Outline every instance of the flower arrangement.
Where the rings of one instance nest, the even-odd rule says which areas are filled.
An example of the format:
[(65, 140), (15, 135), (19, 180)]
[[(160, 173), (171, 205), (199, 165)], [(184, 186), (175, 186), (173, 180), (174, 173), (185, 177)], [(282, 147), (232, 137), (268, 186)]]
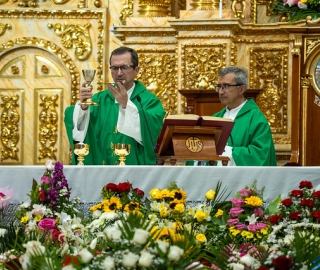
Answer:
[(271, 9), (272, 14), (277, 15), (279, 15), (283, 21), (296, 22), (294, 21), (305, 20), (309, 15), (310, 19), (316, 19), (320, 17), (320, 2), (317, 0), (277, 0), (272, 4)]
[(14, 195), (14, 190), (9, 188), (10, 187), (3, 187), (1, 188), (0, 189), (0, 211), (3, 210), (4, 207), (9, 203), (11, 199)]

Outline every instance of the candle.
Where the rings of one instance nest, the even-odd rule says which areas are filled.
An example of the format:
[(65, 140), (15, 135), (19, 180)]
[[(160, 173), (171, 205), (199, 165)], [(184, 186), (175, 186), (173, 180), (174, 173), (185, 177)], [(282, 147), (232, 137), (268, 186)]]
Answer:
[(219, 5), (219, 17), (221, 20), (222, 16), (222, 0), (220, 0)]

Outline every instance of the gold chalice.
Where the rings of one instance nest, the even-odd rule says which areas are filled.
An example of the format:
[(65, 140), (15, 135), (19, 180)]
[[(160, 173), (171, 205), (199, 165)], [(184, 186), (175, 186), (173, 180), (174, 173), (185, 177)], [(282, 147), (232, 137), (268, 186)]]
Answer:
[[(96, 70), (84, 69), (86, 70), (82, 70), (83, 76), (86, 82), (90, 85), (93, 80), (95, 76)], [(91, 100), (93, 99), (90, 98), (88, 99), (84, 102), (83, 102), (80, 104), (87, 105), (91, 105), (98, 106), (99, 104)]]
[(114, 144), (114, 153), (119, 156), (119, 161), (120, 161), (119, 165), (121, 166), (125, 166), (126, 165), (125, 163), (126, 157), (130, 152), (131, 145), (129, 144), (122, 144), (118, 143), (120, 144)]
[(78, 166), (82, 166), (84, 165), (83, 160), (84, 162), (84, 156), (88, 154), (89, 152), (89, 146), (88, 144), (80, 143), (76, 143), (78, 144), (74, 144), (74, 153), (78, 156), (77, 161), (78, 159)]

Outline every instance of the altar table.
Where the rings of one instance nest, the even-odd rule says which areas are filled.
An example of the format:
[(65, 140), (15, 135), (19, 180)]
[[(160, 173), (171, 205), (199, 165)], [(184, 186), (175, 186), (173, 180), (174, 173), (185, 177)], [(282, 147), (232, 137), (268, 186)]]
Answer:
[[(100, 194), (103, 186), (109, 183), (117, 183), (129, 181), (134, 187), (143, 190), (147, 197), (150, 190), (154, 188), (162, 189), (168, 186), (172, 181), (176, 182), (179, 187), (186, 191), (188, 201), (204, 201), (206, 192), (212, 189), (214, 190), (218, 181), (222, 181), (222, 187), (227, 187), (232, 196), (239, 190), (246, 186), (251, 186), (256, 178), (258, 189), (265, 187), (264, 196), (264, 201), (271, 201), (280, 194), (284, 196), (291, 190), (297, 189), (301, 180), (308, 180), (312, 182), (315, 189), (320, 189), (320, 167), (222, 167), (200, 166), (79, 166), (65, 165), (63, 169), (65, 175), (71, 189), (71, 197), (79, 197), (82, 202), (96, 202), (101, 200)], [(29, 199), (27, 195), (31, 189), (33, 178), (39, 183), (41, 178), (45, 171), (45, 166), (0, 166), (0, 187), (8, 186), (15, 190), (15, 194), (10, 203), (20, 203)]]

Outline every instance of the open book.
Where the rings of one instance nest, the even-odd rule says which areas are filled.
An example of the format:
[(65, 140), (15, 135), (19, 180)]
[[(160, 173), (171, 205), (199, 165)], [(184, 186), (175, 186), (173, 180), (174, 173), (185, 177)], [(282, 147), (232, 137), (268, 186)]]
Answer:
[(214, 140), (215, 147), (216, 151), (215, 155), (221, 155), (223, 152), (226, 145), (232, 129), (234, 125), (234, 121), (232, 119), (216, 117), (212, 116), (201, 116), (193, 114), (187, 114), (183, 115), (169, 115), (165, 118), (162, 129), (158, 138), (156, 147), (155, 152), (159, 155), (173, 155), (172, 136), (179, 134), (185, 134), (185, 136), (207, 136), (210, 140)]

